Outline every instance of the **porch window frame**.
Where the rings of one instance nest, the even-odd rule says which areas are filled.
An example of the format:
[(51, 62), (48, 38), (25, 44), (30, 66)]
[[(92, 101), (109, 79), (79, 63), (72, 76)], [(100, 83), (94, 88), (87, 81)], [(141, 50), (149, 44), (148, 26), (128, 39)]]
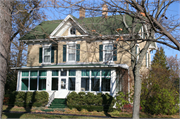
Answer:
[[(51, 70), (51, 89), (50, 87), (51, 91), (59, 91), (60, 89), (59, 90), (60, 80), (59, 82), (60, 78), (60, 71), (58, 70)], [(58, 80), (58, 89), (56, 90), (52, 90), (52, 80), (53, 78), (57, 78)], [(54, 71), (58, 71), (58, 76), (53, 76), (52, 73)]]

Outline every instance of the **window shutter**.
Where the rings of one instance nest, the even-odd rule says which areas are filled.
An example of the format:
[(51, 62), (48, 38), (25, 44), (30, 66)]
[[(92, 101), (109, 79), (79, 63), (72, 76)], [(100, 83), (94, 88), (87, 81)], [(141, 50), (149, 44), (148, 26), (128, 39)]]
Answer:
[(51, 47), (51, 63), (54, 63), (54, 47)]
[(99, 61), (103, 61), (103, 45), (99, 45)]
[(113, 44), (113, 61), (117, 61), (117, 44)]
[(39, 63), (42, 63), (42, 48), (43, 47), (39, 48)]
[(63, 62), (66, 62), (66, 45), (63, 45)]
[(76, 61), (80, 61), (80, 44), (76, 44)]

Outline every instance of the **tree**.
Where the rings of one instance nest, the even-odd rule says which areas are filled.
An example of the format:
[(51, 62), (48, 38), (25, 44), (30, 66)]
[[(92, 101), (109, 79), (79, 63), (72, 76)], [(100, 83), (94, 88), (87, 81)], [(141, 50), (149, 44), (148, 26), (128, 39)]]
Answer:
[(171, 69), (168, 67), (165, 54), (163, 49), (162, 48), (158, 49), (153, 59), (152, 64), (152, 68), (149, 73), (147, 77), (147, 75), (144, 76), (142, 83), (141, 103), (141, 105), (144, 112), (154, 114), (161, 114), (159, 113), (166, 114), (172, 114), (176, 113), (178, 108), (177, 107), (178, 99), (177, 90), (175, 86), (174, 85), (174, 80), (172, 80), (172, 77), (174, 77), (174, 73), (172, 73)]
[[(42, 11), (38, 9), (41, 8), (41, 1), (34, 0), (28, 1), (30, 0), (24, 1), (12, 1), (4, 0), (0, 2), (0, 19), (1, 29), (0, 34), (1, 32), (0, 54), (1, 52), (0, 59), (1, 68), (0, 71), (0, 91), (0, 116), (2, 116), (2, 109), (4, 94), (5, 85), (6, 81), (6, 76), (7, 72), (13, 75), (8, 75), (8, 82), (12, 83), (16, 77), (16, 70), (15, 72), (11, 70), (9, 66), (22, 66), (22, 61), (23, 51), (25, 46), (24, 43), (20, 43), (16, 41), (13, 41), (13, 39), (17, 38), (20, 36), (22, 36), (35, 26), (34, 25), (41, 21), (44, 17), (45, 16)], [(10, 46), (11, 42), (13, 43), (16, 48), (16, 52), (17, 58), (14, 63), (13, 65), (13, 62), (9, 62), (7, 61), (12, 61), (11, 57), (9, 57), (10, 50)], [(14, 49), (11, 53), (15, 51)], [(11, 78), (13, 78), (12, 82)]]
[[(123, 38), (124, 43), (130, 44), (128, 48), (124, 48), (127, 52), (131, 54), (131, 69), (133, 73), (134, 79), (134, 86), (135, 84), (134, 91), (133, 114), (133, 119), (135, 119), (139, 118), (140, 95), (141, 93), (141, 83), (142, 81), (140, 77), (140, 71), (143, 59), (150, 45), (154, 42), (160, 43), (168, 46), (179, 51), (180, 49), (179, 37), (176, 33), (178, 30), (180, 24), (179, 23), (178, 19), (173, 16), (166, 16), (167, 11), (169, 10), (169, 6), (173, 4), (177, 3), (180, 1), (172, 0), (167, 1), (165, 0), (154, 0), (156, 1), (144, 0), (141, 1), (137, 0), (131, 0), (112, 1), (102, 0), (95, 4), (88, 2), (90, 1), (85, 1), (78, 3), (76, 3), (71, 1), (65, 2), (67, 1), (62, 1), (67, 3), (67, 6), (74, 6), (76, 10), (78, 8), (83, 8), (91, 13), (95, 13), (91, 15), (94, 16), (98, 14), (94, 12), (102, 12), (102, 11), (101, 7), (103, 3), (107, 4), (109, 9), (104, 10), (103, 12), (108, 12), (115, 16), (118, 14), (120, 15), (124, 15), (124, 17), (120, 19), (117, 19), (117, 21), (123, 21), (124, 25), (129, 32), (129, 37)], [(137, 37), (139, 34), (134, 31), (137, 27), (139, 23), (143, 26), (145, 37)], [(101, 34), (97, 35), (96, 35), (91, 34), (94, 36), (93, 40), (100, 39), (102, 40), (107, 39), (111, 39), (113, 40), (118, 38), (116, 36), (116, 38), (108, 36), (102, 36)], [(144, 41), (146, 41), (144, 46), (140, 51), (140, 53), (136, 55), (135, 52), (135, 44), (143, 42)], [(130, 25), (127, 24), (126, 19), (129, 16), (133, 17), (132, 18), (132, 24)], [(57, 1), (56, 0), (56, 5), (61, 4), (63, 4), (61, 2)], [(122, 37), (119, 32), (119, 39), (121, 39)], [(130, 43), (126, 41), (131, 41)], [(106, 18), (108, 17), (104, 17), (104, 19)], [(92, 27), (91, 30), (93, 30)]]
[(6, 88), (4, 88), (6, 80), (7, 67), (8, 61), (8, 56), (10, 48), (10, 42), (11, 44), (10, 40), (11, 34), (10, 35), (12, 27), (11, 24), (11, 15), (12, 9), (11, 2), (8, 0), (3, 0), (1, 1), (0, 2), (0, 22), (1, 26), (0, 31), (0, 115), (2, 118), (2, 111), (4, 95), (4, 89)]
[[(12, 1), (12, 21), (12, 26), (11, 45), (11, 49), (9, 59), (7, 75), (6, 85), (5, 89), (6, 93), (7, 93), (11, 92), (15, 90), (16, 86), (17, 71), (16, 70), (12, 70), (9, 68), (14, 67), (20, 67), (26, 64), (26, 57), (27, 47), (25, 43), (21, 42), (19, 42), (18, 37), (21, 37), (32, 29), (35, 25), (40, 23), (46, 16), (44, 14), (39, 8), (41, 4), (41, 2), (36, 0), (35, 1), (31, 1), (27, 0), (29, 1)], [(12, 83), (13, 82), (15, 83)]]

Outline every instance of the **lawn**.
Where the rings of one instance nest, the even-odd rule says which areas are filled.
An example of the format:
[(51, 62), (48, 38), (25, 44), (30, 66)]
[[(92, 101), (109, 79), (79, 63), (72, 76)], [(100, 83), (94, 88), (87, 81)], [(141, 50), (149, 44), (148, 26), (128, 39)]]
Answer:
[[(38, 114), (20, 113), (8, 113), (4, 112), (2, 117), (5, 118), (87, 118), (87, 116), (103, 116), (120, 117), (132, 117), (132, 112), (120, 112), (116, 110), (112, 112), (107, 113), (94, 111), (90, 112), (87, 112), (89, 111), (82, 109), (84, 110), (78, 111), (77, 109), (73, 109), (65, 108), (64, 110), (60, 109), (53, 109), (53, 111), (47, 113), (55, 113), (54, 115), (48, 114)], [(4, 111), (10, 111), (27, 112), (34, 112), (39, 113), (37, 112), (43, 113), (45, 112), (41, 110), (46, 110), (49, 108), (39, 107), (32, 107), (32, 109), (26, 109), (22, 107), (13, 106), (15, 107), (9, 107), (4, 105), (3, 108)], [(152, 115), (146, 114), (142, 112), (140, 112), (140, 117), (143, 118), (179, 118), (179, 114), (173, 115)], [(74, 116), (59, 115), (55, 115), (58, 114), (71, 114)], [(79, 115), (88, 115), (86, 116), (78, 116)], [(94, 118), (96, 117), (91, 117)], [(77, 116), (75, 116), (76, 114)]]

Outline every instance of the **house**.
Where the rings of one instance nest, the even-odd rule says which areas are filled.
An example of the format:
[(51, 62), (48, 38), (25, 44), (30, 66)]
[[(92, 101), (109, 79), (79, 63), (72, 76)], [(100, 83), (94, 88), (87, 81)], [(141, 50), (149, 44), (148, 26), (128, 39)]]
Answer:
[[(130, 59), (131, 55), (122, 49), (122, 47), (128, 47), (127, 43), (120, 41), (124, 39), (122, 38), (128, 37), (128, 31), (121, 22), (116, 19), (123, 16), (118, 15), (111, 17), (112, 16), (107, 16), (107, 12), (103, 12), (103, 15), (99, 17), (93, 17), (85, 18), (85, 10), (80, 8), (80, 17), (78, 20), (76, 17), (69, 15), (63, 20), (45, 21), (38, 25), (31, 31), (22, 37), (20, 41), (28, 44), (27, 65), (26, 67), (19, 67), (13, 68), (18, 70), (17, 83), (17, 91), (47, 91), (50, 97), (57, 98), (66, 98), (68, 94), (72, 91), (80, 92), (80, 91), (97, 93), (101, 92), (104, 93), (108, 93), (113, 96), (119, 91), (129, 92), (133, 84), (131, 76), (129, 72), (129, 68), (131, 64)], [(155, 43), (150, 46), (146, 56), (143, 62), (143, 67), (147, 69), (150, 65), (150, 51), (156, 48), (156, 44)], [(144, 37), (143, 28), (140, 24), (136, 29), (137, 33), (139, 33), (139, 37)], [(137, 54), (144, 44), (145, 43), (136, 44), (136, 52)], [(114, 37), (112, 36), (120, 37), (120, 40), (110, 39)], [(119, 28), (120, 35), (117, 34), (117, 29)], [(127, 19), (128, 24), (131, 24), (130, 20)], [(102, 40), (101, 38), (105, 38)]]

